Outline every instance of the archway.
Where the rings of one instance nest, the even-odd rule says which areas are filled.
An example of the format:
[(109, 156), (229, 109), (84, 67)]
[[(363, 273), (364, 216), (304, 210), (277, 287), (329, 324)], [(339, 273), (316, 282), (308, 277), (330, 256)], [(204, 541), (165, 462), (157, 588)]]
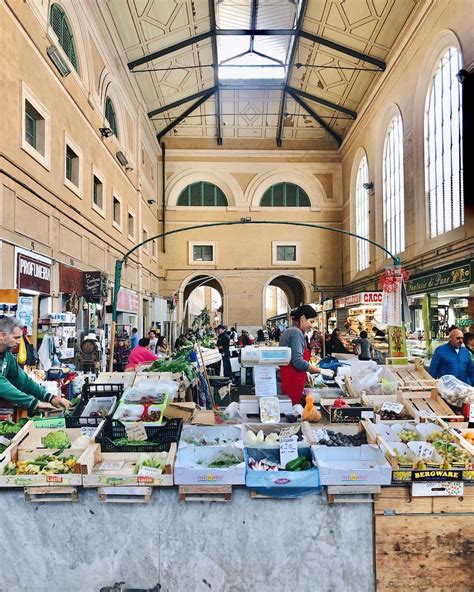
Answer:
[(183, 331), (191, 327), (194, 319), (200, 314), (204, 307), (207, 307), (210, 317), (210, 324), (214, 326), (223, 322), (224, 302), (224, 291), (220, 282), (215, 278), (206, 274), (200, 274), (187, 280), (181, 291), (182, 297), (182, 312), (180, 320)]
[(290, 310), (306, 302), (304, 284), (296, 277), (282, 274), (275, 277), (270, 280), (265, 287), (264, 292), (264, 318), (267, 319), (281, 314), (284, 315)]

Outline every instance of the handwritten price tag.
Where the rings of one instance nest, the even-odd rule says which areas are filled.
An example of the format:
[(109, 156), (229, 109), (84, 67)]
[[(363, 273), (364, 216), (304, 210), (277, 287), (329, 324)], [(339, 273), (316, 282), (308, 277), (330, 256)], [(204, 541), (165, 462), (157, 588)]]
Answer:
[(284, 440), (291, 437), (292, 436), (297, 434), (300, 428), (301, 427), (297, 426), (293, 425), (293, 426), (282, 428), (279, 435), (280, 440)]
[(135, 423), (124, 423), (125, 427), (128, 438), (134, 440), (146, 440), (148, 439), (146, 431), (144, 425), (140, 421)]
[(101, 465), (99, 470), (105, 471), (116, 470), (121, 470), (125, 463), (124, 461), (104, 461)]
[(318, 441), (323, 440), (329, 440), (329, 436), (326, 430), (324, 429), (315, 429), (314, 432), (315, 439)]
[(97, 427), (84, 426), (80, 428), (81, 432), (81, 434), (86, 436), (90, 438), (94, 437), (96, 430), (97, 432)]
[(408, 446), (413, 452), (417, 458), (428, 459), (432, 458), (434, 452), (434, 448), (431, 444), (427, 443), (420, 442), (416, 443), (410, 442), (409, 441)]
[(280, 442), (280, 463), (284, 468), (288, 462), (297, 458), (298, 456), (298, 450), (296, 438), (294, 436), (290, 438)]
[(425, 410), (420, 410), (418, 413), (419, 417), (424, 418), (434, 419), (436, 418), (436, 414), (433, 412)]
[(381, 410), (384, 411), (393, 412), (397, 414), (399, 414), (403, 411), (404, 407), (404, 405), (400, 403), (399, 403), (386, 402), (382, 404)]
[(2, 436), (0, 436), (0, 445), (9, 446), (10, 444), (10, 440)]

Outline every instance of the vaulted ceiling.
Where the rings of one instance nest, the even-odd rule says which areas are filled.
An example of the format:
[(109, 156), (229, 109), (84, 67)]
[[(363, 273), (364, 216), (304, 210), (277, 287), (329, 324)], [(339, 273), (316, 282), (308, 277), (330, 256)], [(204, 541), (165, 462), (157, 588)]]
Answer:
[(287, 148), (333, 149), (338, 147), (371, 85), (382, 75), (390, 52), (417, 5), (417, 0), (108, 0), (105, 10), (115, 26), (132, 75), (136, 78), (158, 137), (170, 145), (183, 146), (247, 145), (252, 148), (281, 146)]

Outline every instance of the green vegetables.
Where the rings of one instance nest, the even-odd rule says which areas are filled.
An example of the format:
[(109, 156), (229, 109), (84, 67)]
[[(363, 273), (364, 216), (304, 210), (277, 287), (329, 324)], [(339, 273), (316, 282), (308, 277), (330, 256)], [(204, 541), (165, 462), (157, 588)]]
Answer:
[(189, 360), (190, 349), (182, 349), (170, 360), (157, 360), (149, 367), (149, 372), (161, 372), (184, 373), (188, 380), (192, 381), (196, 378), (196, 374)]
[(114, 440), (113, 439), (113, 444), (117, 446), (148, 446), (154, 443), (147, 440), (137, 440), (131, 439), (124, 437), (125, 438), (121, 438)]
[(51, 455), (43, 454), (32, 460), (25, 460), (14, 462), (10, 462), (6, 465), (3, 475), (46, 475), (72, 473), (76, 464), (76, 458), (73, 456), (63, 457), (59, 457), (55, 455)]
[(60, 431), (51, 432), (42, 438), (42, 443), (45, 448), (56, 449), (60, 449), (69, 448), (71, 444), (69, 437), (65, 431), (59, 430)]
[(223, 451), (219, 453), (213, 461), (207, 465), (210, 468), (226, 468), (234, 466), (239, 464), (243, 462), (243, 454), (233, 453)]
[(151, 455), (145, 453), (141, 453), (138, 457), (134, 472), (137, 475), (142, 467), (148, 467), (152, 468), (159, 469), (164, 472), (166, 465), (168, 452), (161, 452)]
[(12, 435), (18, 433), (28, 420), (27, 418), (21, 418), (17, 423), (10, 421), (6, 420), (4, 421), (0, 421), (0, 436)]
[(309, 460), (303, 456), (298, 456), (297, 458), (288, 462), (285, 467), (285, 470), (290, 471), (295, 471), (308, 470), (311, 468), (311, 464)]

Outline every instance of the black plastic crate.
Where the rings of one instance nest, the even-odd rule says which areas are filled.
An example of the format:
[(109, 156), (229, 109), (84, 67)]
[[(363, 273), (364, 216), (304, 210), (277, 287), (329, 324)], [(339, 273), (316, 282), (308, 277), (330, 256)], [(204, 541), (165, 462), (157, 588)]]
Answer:
[[(101, 416), (92, 416), (80, 417), (85, 408), (89, 400), (86, 401), (81, 399), (81, 400), (76, 407), (73, 412), (71, 416), (65, 416), (66, 428), (96, 427), (98, 427), (105, 418)], [(111, 417), (117, 407), (115, 406), (107, 417)]]
[(123, 393), (124, 389), (124, 385), (120, 383), (114, 384), (98, 384), (94, 383), (85, 383), (83, 387), (81, 397), (81, 401), (87, 404), (90, 398), (95, 397), (116, 396), (118, 401), (120, 399)]
[(162, 426), (145, 426), (145, 430), (148, 438), (148, 444), (133, 446), (123, 446), (114, 444), (114, 440), (127, 437), (126, 430), (124, 424), (117, 420), (107, 420), (101, 431), (96, 437), (96, 442), (100, 443), (102, 452), (159, 452), (168, 451), (172, 443), (177, 443), (180, 439), (183, 423), (182, 419), (171, 419), (168, 423)]

